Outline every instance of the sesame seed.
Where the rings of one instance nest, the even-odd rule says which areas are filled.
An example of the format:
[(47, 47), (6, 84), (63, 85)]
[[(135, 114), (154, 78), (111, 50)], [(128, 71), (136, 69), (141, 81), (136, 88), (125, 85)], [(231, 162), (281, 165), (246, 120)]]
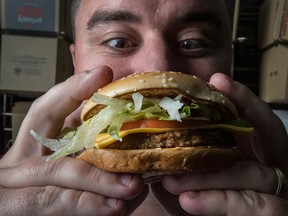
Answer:
[(162, 77), (159, 75), (155, 75), (155, 79), (156, 78), (158, 79)]

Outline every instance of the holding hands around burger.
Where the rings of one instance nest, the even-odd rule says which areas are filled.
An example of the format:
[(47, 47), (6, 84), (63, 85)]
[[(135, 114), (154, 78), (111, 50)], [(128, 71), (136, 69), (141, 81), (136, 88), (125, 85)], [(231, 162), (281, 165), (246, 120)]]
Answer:
[[(280, 169), (287, 176), (288, 172), (287, 147), (287, 135), (281, 122), (273, 113), (269, 107), (244, 86), (228, 78), (231, 62), (231, 32), (227, 7), (224, 0), (189, 0), (171, 1), (157, 0), (152, 2), (147, 0), (130, 1), (130, 0), (115, 1), (73, 0), (73, 22), (75, 37), (75, 42), (71, 47), (76, 74), (65, 82), (56, 86), (34, 102), (22, 125), (14, 145), (0, 161), (0, 215), (123, 215), (136, 214), (161, 215), (160, 211), (174, 215), (246, 215), (286, 215), (288, 211), (287, 192), (283, 186), (286, 180), (281, 174)], [(56, 138), (64, 126), (80, 126), (80, 112), (82, 102), (89, 99), (96, 91), (112, 81), (130, 74), (135, 74), (154, 70), (169, 71), (179, 71), (194, 75), (211, 83), (234, 103), (241, 118), (247, 121), (255, 130), (253, 134), (237, 136), (237, 144), (245, 160), (236, 162), (222, 169), (179, 175), (171, 175), (163, 176), (160, 181), (149, 186), (144, 184), (141, 174), (119, 174), (104, 171), (83, 161), (70, 157), (63, 157), (57, 160), (47, 161), (47, 155), (53, 153), (35, 140), (28, 132), (32, 129), (46, 138)]]
[(28, 135), (31, 128), (38, 128), (40, 133), (48, 137), (55, 137), (61, 130), (66, 117), (80, 106), (83, 100), (90, 97), (97, 89), (111, 81), (113, 76), (111, 70), (106, 67), (101, 67), (93, 71), (89, 71), (77, 74), (61, 84), (52, 88), (48, 93), (34, 102), (22, 125), (14, 145), (10, 150), (1, 160), (1, 173), (0, 177), (1, 185), (1, 202), (0, 215), (121, 215), (125, 212), (132, 212), (143, 200), (147, 194), (147, 186), (143, 186), (143, 181), (141, 176), (120, 174), (120, 175), (105, 172), (83, 161), (68, 157), (48, 162), (45, 155), (50, 154), (41, 144), (37, 144), (33, 138)]

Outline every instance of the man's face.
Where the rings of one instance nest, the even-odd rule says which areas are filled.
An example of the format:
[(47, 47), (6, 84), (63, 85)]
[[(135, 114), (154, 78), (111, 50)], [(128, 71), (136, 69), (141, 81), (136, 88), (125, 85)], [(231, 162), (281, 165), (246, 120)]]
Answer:
[(129, 74), (145, 72), (146, 71), (165, 71), (169, 70), (189, 73), (200, 77), (206, 80), (215, 72), (230, 73), (231, 51), (231, 36), (227, 11), (222, 0), (112, 0), (83, 0), (80, 4), (76, 17), (75, 26), (76, 37), (75, 44), (70, 47), (74, 58), (74, 64), (76, 72), (88, 70), (100, 65), (106, 65), (112, 68), (114, 75), (114, 79), (118, 79)]

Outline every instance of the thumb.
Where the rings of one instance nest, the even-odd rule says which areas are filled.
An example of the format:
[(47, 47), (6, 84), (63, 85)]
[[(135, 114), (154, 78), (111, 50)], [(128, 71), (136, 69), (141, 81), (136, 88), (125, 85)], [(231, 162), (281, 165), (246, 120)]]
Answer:
[(255, 131), (253, 135), (253, 141), (255, 145), (255, 151), (264, 159), (267, 164), (279, 167), (286, 173), (288, 173), (288, 164), (286, 158), (287, 158), (288, 146), (287, 144), (288, 140), (284, 126), (280, 119), (275, 115), (268, 105), (254, 94), (250, 89), (238, 82), (233, 81), (225, 75), (220, 73), (215, 73), (211, 78), (209, 82), (217, 88), (233, 101), (238, 110), (241, 117), (247, 121), (254, 127)]
[(180, 195), (179, 200), (181, 205), (184, 210), (193, 215), (213, 216), (216, 215), (239, 216), (261, 216), (282, 215), (286, 215), (288, 211), (288, 202), (277, 197), (270, 195), (265, 194), (257, 193), (253, 191), (226, 191), (213, 190), (209, 191), (205, 191), (195, 192), (192, 191), (186, 192)]
[(19, 160), (22, 160), (30, 156), (38, 156), (43, 154), (43, 147), (36, 142), (30, 135), (29, 131), (32, 129), (36, 131), (40, 134), (46, 137), (55, 137), (61, 130), (66, 117), (69, 115), (81, 105), (82, 101), (87, 99), (92, 96), (95, 91), (112, 81), (113, 74), (110, 68), (102, 66), (89, 71), (78, 73), (68, 79), (64, 82), (57, 85), (52, 88), (45, 94), (34, 102), (22, 124), (15, 142), (13, 146), (7, 154), (11, 154)]

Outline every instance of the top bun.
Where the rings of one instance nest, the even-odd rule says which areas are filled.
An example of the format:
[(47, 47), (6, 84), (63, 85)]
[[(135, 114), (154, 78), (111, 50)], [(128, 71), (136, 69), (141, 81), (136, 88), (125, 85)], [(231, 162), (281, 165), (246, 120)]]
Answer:
[[(196, 100), (201, 100), (213, 104), (217, 104), (226, 108), (232, 117), (236, 119), (238, 118), (238, 114), (236, 108), (232, 102), (225, 96), (208, 83), (194, 76), (178, 72), (146, 72), (139, 74), (134, 74), (115, 81), (98, 90), (98, 93), (104, 95), (111, 97), (130, 98), (132, 93), (138, 92), (147, 97), (148, 96), (152, 97), (175, 96), (181, 94), (185, 97)], [(86, 102), (81, 114), (81, 120), (84, 121), (90, 118), (101, 110), (101, 106), (99, 104), (95, 103), (91, 99)]]

